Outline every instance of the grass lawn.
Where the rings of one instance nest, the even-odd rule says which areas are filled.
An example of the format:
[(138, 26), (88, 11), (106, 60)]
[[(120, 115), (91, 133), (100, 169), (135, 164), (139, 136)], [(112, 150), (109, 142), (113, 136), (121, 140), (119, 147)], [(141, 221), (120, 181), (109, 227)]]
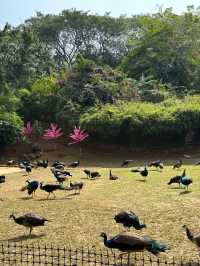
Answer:
[[(186, 224), (193, 230), (200, 233), (200, 166), (195, 167), (191, 165), (184, 166), (187, 170), (187, 175), (193, 179), (193, 183), (189, 188), (190, 193), (184, 194), (180, 194), (184, 189), (178, 189), (178, 185), (174, 184), (170, 186), (167, 185), (168, 179), (182, 171), (173, 170), (171, 165), (165, 167), (163, 172), (151, 171), (146, 182), (142, 182), (139, 174), (130, 172), (130, 168), (113, 168), (113, 174), (118, 175), (121, 179), (113, 182), (108, 179), (109, 168), (90, 167), (98, 171), (103, 175), (99, 180), (90, 180), (86, 179), (82, 168), (72, 170), (72, 181), (80, 181), (84, 182), (84, 187), (80, 195), (70, 195), (71, 191), (56, 191), (56, 200), (46, 200), (48, 194), (40, 189), (36, 190), (36, 197), (32, 199), (29, 198), (26, 192), (20, 192), (20, 188), (24, 186), (26, 178), (19, 172), (6, 175), (7, 179), (0, 189), (0, 197), (4, 199), (0, 203), (1, 211), (0, 218), (0, 241), (8, 240), (15, 241), (23, 240), (23, 235), (29, 232), (24, 227), (15, 224), (13, 220), (9, 220), (9, 216), (13, 211), (18, 215), (28, 212), (33, 212), (39, 214), (52, 221), (47, 224), (47, 226), (34, 229), (33, 233), (39, 237), (25, 239), (28, 243), (36, 241), (49, 243), (50, 242), (60, 245), (66, 245), (71, 244), (72, 247), (91, 246), (95, 245), (98, 248), (103, 248), (103, 243), (99, 236), (101, 232), (106, 232), (109, 236), (117, 234), (123, 230), (122, 226), (115, 223), (112, 217), (118, 212), (122, 210), (132, 210), (139, 215), (141, 222), (146, 223), (147, 228), (135, 233), (143, 235), (147, 235), (170, 244), (171, 250), (167, 252), (166, 256), (176, 256), (193, 257), (197, 255), (197, 248), (186, 237), (182, 225)], [(31, 180), (35, 180), (47, 182), (54, 182), (54, 178), (49, 169), (44, 169), (40, 168), (32, 171)], [(138, 162), (138, 166), (144, 163)]]

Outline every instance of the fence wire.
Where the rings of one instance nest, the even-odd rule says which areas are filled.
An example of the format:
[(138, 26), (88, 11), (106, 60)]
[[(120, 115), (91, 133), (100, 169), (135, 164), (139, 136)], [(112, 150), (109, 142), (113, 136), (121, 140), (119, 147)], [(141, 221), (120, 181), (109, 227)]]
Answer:
[(125, 254), (120, 257), (120, 253), (108, 251), (98, 250), (91, 248), (72, 249), (71, 247), (58, 247), (54, 245), (36, 244), (27, 244), (27, 245), (22, 242), (2, 242), (0, 245), (0, 265), (5, 266), (11, 265), (14, 266), (27, 266), (32, 265), (37, 266), (41, 265), (48, 266), (105, 266), (144, 266), (148, 265), (153, 266), (200, 266), (200, 262), (198, 258), (188, 262), (182, 259), (178, 259), (172, 258), (169, 259), (165, 258), (161, 258), (154, 256), (148, 256), (143, 253), (137, 253)]

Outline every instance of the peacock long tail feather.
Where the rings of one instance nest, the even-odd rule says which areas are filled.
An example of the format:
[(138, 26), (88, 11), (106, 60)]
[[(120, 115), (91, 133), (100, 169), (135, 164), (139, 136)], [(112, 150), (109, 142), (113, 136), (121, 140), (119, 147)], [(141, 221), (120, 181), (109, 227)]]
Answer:
[(59, 185), (58, 189), (61, 190), (66, 190), (66, 187), (65, 186), (61, 184), (62, 185)]
[(157, 255), (161, 252), (165, 252), (165, 251), (170, 249), (169, 245), (166, 244), (155, 240), (148, 237), (144, 237), (146, 241), (147, 240), (149, 242), (149, 246), (148, 251), (155, 255)]
[(192, 232), (190, 231), (192, 230), (188, 230), (190, 229), (186, 227), (185, 230), (186, 228), (186, 233), (189, 240), (193, 242), (194, 238), (194, 236)]

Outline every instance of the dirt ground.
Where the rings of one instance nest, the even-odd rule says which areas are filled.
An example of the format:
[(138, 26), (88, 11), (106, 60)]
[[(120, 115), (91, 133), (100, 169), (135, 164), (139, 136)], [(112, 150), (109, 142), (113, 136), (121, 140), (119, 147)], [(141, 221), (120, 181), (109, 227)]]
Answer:
[(0, 175), (12, 174), (17, 172), (21, 172), (22, 170), (16, 167), (0, 167)]

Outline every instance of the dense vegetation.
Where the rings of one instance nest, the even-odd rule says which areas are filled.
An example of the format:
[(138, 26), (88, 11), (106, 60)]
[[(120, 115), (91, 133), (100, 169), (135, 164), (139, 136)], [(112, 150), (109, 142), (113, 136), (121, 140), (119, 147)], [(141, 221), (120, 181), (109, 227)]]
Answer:
[(148, 141), (153, 144), (168, 141), (185, 142), (189, 133), (192, 140), (199, 140), (200, 122), (200, 58), (200, 11), (191, 5), (184, 14), (177, 15), (169, 8), (164, 11), (160, 10), (156, 14), (114, 18), (107, 14), (100, 16), (75, 10), (64, 10), (60, 15), (44, 15), (40, 13), (16, 27), (6, 24), (0, 32), (0, 145), (9, 144), (16, 140), (24, 121), (38, 121), (44, 124), (51, 122), (57, 122), (60, 126), (69, 130), (74, 124), (81, 124), (99, 141), (119, 142), (132, 145)]

